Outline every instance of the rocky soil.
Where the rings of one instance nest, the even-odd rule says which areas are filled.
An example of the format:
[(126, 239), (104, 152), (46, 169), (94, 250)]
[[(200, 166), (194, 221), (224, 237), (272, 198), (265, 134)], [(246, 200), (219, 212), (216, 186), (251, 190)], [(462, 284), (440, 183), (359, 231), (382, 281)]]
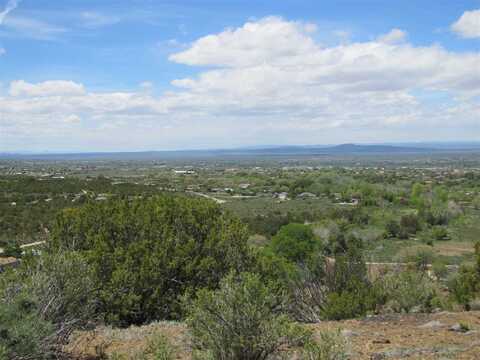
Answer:
[[(340, 329), (347, 339), (351, 359), (480, 359), (480, 310), (470, 312), (442, 312), (434, 314), (418, 314), (373, 316), (362, 319), (324, 322), (317, 324), (308, 325), (317, 333), (326, 329)], [(95, 359), (102, 354), (110, 355), (116, 353), (131, 358), (142, 351), (150, 337), (157, 333), (162, 333), (168, 338), (176, 350), (178, 359), (191, 359), (188, 331), (183, 324), (170, 322), (158, 322), (150, 325), (125, 329), (113, 329), (106, 327), (100, 327), (94, 331), (77, 333), (73, 335), (70, 343), (66, 349), (74, 359)]]

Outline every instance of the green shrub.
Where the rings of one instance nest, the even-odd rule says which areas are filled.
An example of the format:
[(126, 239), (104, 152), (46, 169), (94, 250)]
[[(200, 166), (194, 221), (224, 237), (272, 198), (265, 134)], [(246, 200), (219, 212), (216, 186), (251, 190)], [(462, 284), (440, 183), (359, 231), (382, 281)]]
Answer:
[(10, 257), (20, 258), (22, 255), (22, 250), (19, 243), (15, 241), (11, 241), (7, 243), (1, 256)]
[(259, 274), (263, 281), (270, 283), (273, 286), (280, 290), (284, 290), (288, 288), (288, 281), (297, 275), (299, 269), (296, 264), (295, 264), (283, 257), (277, 255), (272, 252), (270, 248), (265, 248), (261, 249), (255, 248), (252, 251), (252, 265), (250, 268), (251, 272)]
[(400, 231), (400, 227), (399, 223), (395, 220), (391, 219), (393, 220), (389, 220), (385, 225), (385, 230), (387, 239), (388, 238), (394, 238), (399, 236)]
[(447, 265), (444, 261), (438, 260), (434, 260), (432, 264), (432, 270), (434, 274), (438, 280), (442, 280), (446, 278), (448, 274), (448, 270)]
[(449, 240), (450, 238), (446, 227), (444, 226), (436, 226), (432, 227), (432, 235), (434, 239), (440, 241), (445, 240)]
[(480, 293), (480, 242), (475, 243), (475, 262), (473, 266), (465, 265), (461, 266), (458, 273), (451, 278), (448, 283), (448, 287), (453, 298), (456, 302), (463, 306), (465, 310), (470, 310), (470, 304)]
[(279, 312), (283, 308), (282, 297), (275, 293), (274, 289), (264, 285), (259, 275), (247, 273), (236, 275), (232, 273), (222, 280), (220, 289), (216, 291), (202, 289), (197, 292), (197, 299), (188, 307), (189, 315), (187, 322), (191, 330), (196, 348), (217, 360), (246, 360), (269, 359), (278, 354), (283, 346), (297, 343), (308, 337), (308, 333), (293, 323), (284, 315)]
[(146, 350), (144, 351), (143, 356), (149, 359), (156, 360), (174, 360), (175, 352), (172, 346), (168, 340), (167, 337), (162, 334), (154, 334), (148, 341)]
[(0, 358), (1, 360), (8, 359), (9, 353), (8, 349), (7, 349), (6, 345), (1, 344), (0, 347)]
[(302, 352), (302, 360), (347, 360), (349, 357), (347, 351), (347, 345), (345, 339), (341, 334), (340, 331), (324, 331), (319, 334), (319, 338), (317, 341), (311, 340), (306, 343)]
[(26, 276), (24, 282), (26, 290), (34, 297), (39, 312), (43, 318), (54, 324), (59, 342), (66, 341), (73, 330), (87, 328), (96, 321), (97, 302), (93, 271), (82, 256), (75, 252), (60, 252), (55, 254), (43, 254), (30, 264), (25, 264), (23, 271)]
[(469, 311), (471, 302), (475, 299), (480, 290), (480, 280), (478, 275), (473, 267), (463, 265), (460, 267), (459, 272), (450, 278), (448, 282), (448, 287), (451, 295), (456, 302), (462, 306), (465, 310)]
[(309, 262), (303, 265), (295, 275), (289, 279), (290, 311), (297, 321), (312, 322), (328, 319), (337, 320), (361, 316), (375, 309), (378, 304), (383, 304), (384, 300), (381, 293), (377, 289), (376, 285), (368, 279), (366, 266), (358, 244), (352, 238), (345, 253), (337, 253), (333, 259), (327, 260), (320, 254), (311, 258)]
[(429, 248), (423, 249), (423, 248), (413, 253), (408, 254), (401, 259), (406, 263), (410, 263), (410, 265), (414, 270), (424, 272), (428, 270), (428, 266), (434, 262), (435, 257), (433, 252)]
[(315, 237), (315, 236), (311, 227), (301, 224), (292, 223), (281, 227), (278, 233), (271, 239), (271, 248), (274, 253), (287, 259), (290, 261), (297, 263), (306, 261), (308, 257), (314, 253), (319, 244)]
[(366, 314), (367, 311), (373, 309), (374, 305), (368, 295), (363, 293), (362, 288), (358, 294), (351, 291), (339, 292), (341, 293), (335, 292), (328, 295), (323, 314), (323, 318), (330, 320), (338, 320), (354, 318)]
[(122, 326), (145, 323), (156, 319), (178, 319), (183, 315), (179, 298), (187, 292), (193, 293), (201, 287), (216, 288), (222, 277), (232, 269), (243, 269), (249, 261), (248, 234), (245, 226), (225, 212), (213, 202), (202, 199), (166, 195), (145, 200), (131, 201), (117, 200), (100, 204), (90, 203), (80, 208), (64, 210), (58, 217), (52, 231), (51, 252), (63, 249), (77, 251), (85, 257), (92, 268), (100, 302), (100, 311), (104, 314), (106, 322)]
[(95, 321), (95, 298), (93, 293), (91, 272), (84, 260), (76, 253), (60, 253), (55, 255), (43, 255), (35, 259), (26, 257), (22, 265), (19, 269), (8, 272), (0, 277), (0, 344), (11, 354), (21, 355), (27, 358), (46, 358), (60, 349), (74, 329), (84, 328), (91, 322)]
[(425, 312), (429, 312), (442, 303), (439, 300), (439, 292), (432, 280), (425, 273), (416, 271), (401, 271), (403, 272), (388, 275), (384, 277), (384, 290), (388, 299), (387, 303), (387, 307), (396, 312), (409, 312), (416, 308), (420, 311)]
[(400, 234), (399, 234), (401, 238), (405, 238), (409, 235), (413, 235), (417, 233), (421, 228), (421, 226), (417, 215), (413, 214), (405, 214), (407, 215), (403, 215), (400, 219)]
[(37, 310), (37, 305), (30, 295), (20, 286), (18, 286), (14, 282), (7, 284), (3, 283), (3, 288), (0, 295), (0, 354), (4, 354), (2, 359), (46, 359), (53, 355), (53, 344), (54, 326), (50, 323), (42, 318)]

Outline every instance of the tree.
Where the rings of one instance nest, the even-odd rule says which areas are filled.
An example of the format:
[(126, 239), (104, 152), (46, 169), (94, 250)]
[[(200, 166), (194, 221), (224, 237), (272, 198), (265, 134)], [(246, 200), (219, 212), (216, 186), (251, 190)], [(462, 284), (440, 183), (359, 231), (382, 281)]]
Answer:
[(187, 292), (192, 293), (201, 288), (216, 288), (222, 277), (232, 269), (243, 269), (249, 263), (249, 253), (247, 243), (248, 233), (246, 227), (210, 200), (166, 195), (145, 200), (116, 200), (103, 203), (89, 203), (80, 208), (64, 210), (58, 217), (52, 230), (52, 237), (49, 247), (52, 252), (62, 250), (79, 252), (92, 267), (100, 305), (100, 310), (105, 316), (107, 322), (123, 326), (143, 323), (159, 319), (179, 319), (183, 313), (178, 299)]
[(275, 254), (282, 256), (291, 261), (296, 263), (303, 262), (311, 255), (318, 246), (318, 242), (311, 228), (307, 225), (293, 223), (283, 226), (272, 239), (271, 244), (271, 248)]

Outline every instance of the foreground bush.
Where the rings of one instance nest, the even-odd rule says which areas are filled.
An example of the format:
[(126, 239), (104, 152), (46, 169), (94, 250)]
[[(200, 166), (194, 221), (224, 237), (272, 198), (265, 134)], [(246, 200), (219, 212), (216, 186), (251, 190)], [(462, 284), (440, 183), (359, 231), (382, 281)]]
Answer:
[(302, 360), (347, 360), (349, 357), (347, 351), (347, 346), (345, 338), (341, 335), (340, 331), (325, 331), (320, 333), (318, 341), (311, 340), (306, 343), (302, 352)]
[(176, 196), (163, 196), (154, 198), (132, 201), (118, 200), (102, 204), (92, 203), (76, 209), (65, 210), (59, 216), (52, 231), (51, 252), (62, 250), (79, 252), (93, 269), (101, 311), (108, 323), (122, 326), (140, 324), (159, 319), (179, 319), (182, 315), (179, 298), (186, 293), (192, 293), (201, 288), (216, 288), (222, 277), (232, 269), (242, 269), (248, 260), (247, 231), (244, 225), (224, 212), (219, 206), (207, 200)]
[(53, 343), (52, 338), (54, 334), (54, 326), (40, 316), (35, 302), (28, 294), (19, 287), (10, 287), (2, 289), (0, 304), (0, 359), (46, 359), (52, 355), (52, 349)]
[(222, 281), (220, 289), (216, 291), (200, 290), (197, 294), (197, 298), (191, 305), (187, 322), (191, 329), (195, 346), (208, 357), (218, 360), (259, 360), (272, 358), (279, 353), (282, 347), (298, 343), (308, 338), (309, 334), (304, 330), (294, 324), (284, 315), (280, 313), (282, 306), (281, 297), (263, 283), (258, 275), (247, 273), (236, 275), (232, 273)]
[(89, 267), (79, 255), (74, 253), (59, 253), (54, 255), (44, 255), (38, 258), (25, 257), (24, 264), (17, 270), (12, 270), (0, 277), (0, 349), (7, 354), (6, 359), (41, 359), (58, 354), (71, 333), (74, 329), (85, 329), (94, 318), (96, 306), (92, 279)]

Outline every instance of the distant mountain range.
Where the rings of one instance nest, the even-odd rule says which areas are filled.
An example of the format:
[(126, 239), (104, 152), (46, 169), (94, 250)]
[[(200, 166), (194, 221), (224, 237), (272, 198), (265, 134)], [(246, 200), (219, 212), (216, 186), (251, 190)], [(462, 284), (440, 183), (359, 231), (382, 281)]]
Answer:
[(343, 144), (331, 146), (319, 145), (288, 145), (284, 146), (278, 145), (239, 148), (235, 149), (191, 150), (163, 151), (125, 152), (112, 152), (60, 153), (27, 154), (11, 153), (0, 153), (0, 159), (64, 160), (143, 160), (189, 158), (233, 157), (240, 156), (293, 156), (297, 155), (304, 156), (350, 155), (389, 154), (421, 154), (449, 152), (480, 152), (480, 143), (436, 143), (408, 143), (400, 145), (382, 144), (361, 145), (357, 144)]
[[(274, 148), (247, 150), (248, 153), (271, 154), (322, 154), (326, 155), (331, 154), (363, 154), (394, 153), (417, 153), (434, 152), (439, 150), (433, 148), (415, 147), (384, 145), (368, 145), (346, 144), (339, 145), (326, 147), (322, 146), (283, 146)], [(246, 151), (241, 149), (239, 151), (241, 152)]]

